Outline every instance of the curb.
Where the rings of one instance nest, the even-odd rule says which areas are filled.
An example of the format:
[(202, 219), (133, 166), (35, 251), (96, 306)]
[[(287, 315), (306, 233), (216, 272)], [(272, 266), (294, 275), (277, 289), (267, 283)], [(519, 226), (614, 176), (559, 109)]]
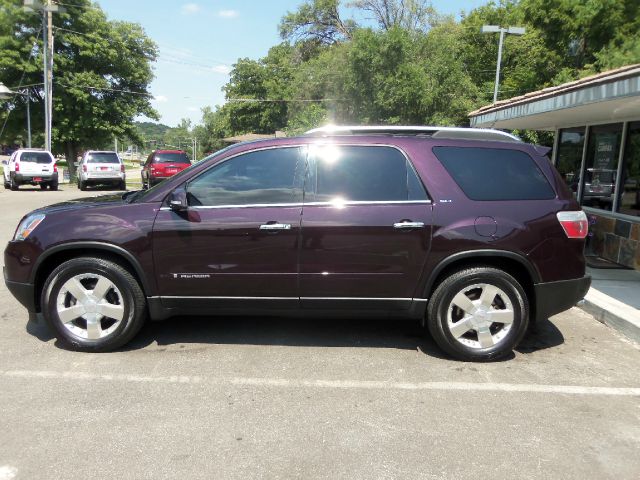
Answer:
[(640, 310), (630, 306), (611, 297), (591, 287), (583, 301), (576, 305), (593, 316), (598, 321), (614, 329), (634, 341), (640, 343)]

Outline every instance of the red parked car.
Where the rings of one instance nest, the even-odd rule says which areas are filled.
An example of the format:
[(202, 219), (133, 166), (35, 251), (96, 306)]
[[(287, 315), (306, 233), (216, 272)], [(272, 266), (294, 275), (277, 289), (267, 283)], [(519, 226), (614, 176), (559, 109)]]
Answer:
[(191, 165), (186, 153), (181, 150), (154, 150), (148, 157), (143, 166), (141, 173), (143, 189), (147, 189), (185, 169)]

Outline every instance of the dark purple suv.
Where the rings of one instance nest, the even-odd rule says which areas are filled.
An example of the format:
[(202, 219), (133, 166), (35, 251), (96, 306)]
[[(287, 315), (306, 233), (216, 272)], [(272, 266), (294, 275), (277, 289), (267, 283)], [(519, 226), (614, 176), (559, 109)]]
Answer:
[(583, 297), (590, 285), (582, 256), (588, 221), (542, 148), (526, 144), (503, 132), (477, 129), (347, 127), (312, 131), (303, 137), (278, 139), (235, 145), (216, 153), (149, 190), (67, 202), (36, 210), (23, 218), (5, 252), (5, 282), (12, 293), (31, 312), (41, 312), (60, 340), (76, 350), (105, 351), (120, 347), (132, 339), (147, 317), (157, 321), (177, 314), (214, 315), (248, 314), (269, 315), (300, 314), (326, 318), (331, 316), (410, 317), (427, 326), (434, 339), (449, 355), (466, 360), (488, 360), (508, 354), (524, 336), (530, 322), (567, 310)]

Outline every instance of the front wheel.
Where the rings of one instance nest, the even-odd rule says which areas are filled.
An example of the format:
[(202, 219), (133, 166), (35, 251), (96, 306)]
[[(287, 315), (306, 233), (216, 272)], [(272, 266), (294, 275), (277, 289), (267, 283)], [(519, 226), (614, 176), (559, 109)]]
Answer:
[(116, 263), (99, 258), (81, 257), (64, 262), (51, 273), (46, 281), (41, 294), (41, 304), (44, 317), (58, 339), (73, 350), (79, 351), (102, 352), (114, 350), (129, 342), (143, 325), (146, 315), (146, 300), (138, 281), (125, 269)]
[(427, 324), (430, 332), (436, 342), (445, 352), (458, 359), (465, 361), (485, 361), (497, 359), (508, 355), (518, 344), (526, 333), (529, 321), (529, 306), (527, 297), (522, 287), (516, 279), (504, 271), (489, 267), (474, 267), (455, 272), (443, 280), (438, 286), (429, 302)]

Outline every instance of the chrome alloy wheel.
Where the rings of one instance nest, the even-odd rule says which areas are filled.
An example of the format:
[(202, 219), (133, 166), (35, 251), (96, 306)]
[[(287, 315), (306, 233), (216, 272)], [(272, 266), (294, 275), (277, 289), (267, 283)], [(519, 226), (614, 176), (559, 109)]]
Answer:
[(459, 343), (472, 348), (489, 348), (498, 344), (505, 338), (512, 327), (514, 320), (514, 309), (506, 293), (501, 289), (492, 284), (481, 283), (468, 286), (459, 291), (453, 298), (447, 310), (447, 324), (451, 334)]
[(80, 338), (91, 340), (96, 340), (107, 336), (116, 330), (124, 318), (124, 307), (122, 294), (111, 280), (100, 274), (90, 273), (76, 275), (65, 282), (60, 289), (57, 299), (57, 314), (63, 326), (71, 333)]

